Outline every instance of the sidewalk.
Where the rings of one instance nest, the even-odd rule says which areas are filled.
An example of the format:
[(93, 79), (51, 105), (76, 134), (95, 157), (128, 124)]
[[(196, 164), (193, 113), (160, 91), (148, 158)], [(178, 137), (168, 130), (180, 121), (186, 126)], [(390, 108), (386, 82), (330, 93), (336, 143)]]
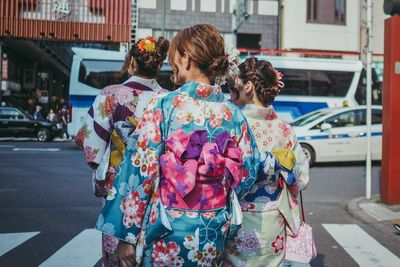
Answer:
[(352, 216), (369, 224), (377, 225), (378, 224), (383, 224), (388, 225), (396, 223), (400, 224), (400, 205), (386, 205), (380, 201), (380, 195), (374, 195), (369, 201), (364, 197), (357, 198), (350, 201), (347, 205), (347, 210)]

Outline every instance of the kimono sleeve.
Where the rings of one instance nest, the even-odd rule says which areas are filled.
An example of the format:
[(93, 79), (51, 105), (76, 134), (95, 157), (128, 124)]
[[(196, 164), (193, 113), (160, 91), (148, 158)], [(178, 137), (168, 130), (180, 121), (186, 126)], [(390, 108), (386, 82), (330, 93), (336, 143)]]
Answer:
[(146, 224), (148, 213), (152, 205), (158, 191), (159, 181), (160, 177), (158, 160), (164, 149), (162, 138), (163, 125), (162, 98), (156, 96), (145, 111), (134, 132), (129, 138), (128, 145), (123, 157), (119, 172), (114, 182), (113, 187), (106, 200), (95, 228), (107, 234), (135, 245), (140, 241), (139, 234)]
[(295, 196), (300, 191), (298, 190), (303, 190), (306, 188), (309, 181), (309, 165), (308, 160), (305, 155), (301, 146), (297, 139), (297, 138), (293, 131), (292, 142), (293, 146), (292, 149), (295, 153), (296, 159), (295, 164), (293, 168), (293, 173), (296, 178), (296, 182), (293, 186), (289, 187), (289, 191), (291, 191)]
[(86, 162), (94, 169), (99, 165), (102, 160), (110, 139), (111, 131), (112, 127), (110, 122), (112, 117), (113, 107), (115, 102), (113, 96), (107, 95), (102, 92), (97, 95), (84, 120), (83, 125), (80, 130), (79, 130), (75, 139), (77, 146), (84, 150)]
[[(243, 116), (243, 120), (240, 126), (241, 132), (238, 145), (241, 149), (243, 154), (242, 161), (243, 178), (241, 183), (239, 185), (235, 190), (236, 195), (237, 195), (239, 200), (243, 199), (245, 196), (251, 189), (256, 180), (259, 167), (260, 154), (258, 149), (253, 135), (247, 122)], [(237, 116), (240, 117), (244, 115), (238, 114)]]

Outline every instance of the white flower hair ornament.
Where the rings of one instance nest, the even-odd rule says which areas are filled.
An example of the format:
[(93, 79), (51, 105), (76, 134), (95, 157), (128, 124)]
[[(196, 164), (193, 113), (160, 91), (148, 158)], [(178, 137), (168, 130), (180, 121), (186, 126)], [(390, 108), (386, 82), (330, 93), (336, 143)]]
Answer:
[(216, 84), (221, 85), (219, 86), (225, 85), (230, 77), (233, 77), (239, 74), (239, 70), (238, 66), (240, 61), (239, 54), (239, 50), (238, 52), (237, 48), (230, 44), (225, 44), (225, 54), (228, 55), (229, 67), (228, 73), (223, 76), (217, 77), (216, 82)]

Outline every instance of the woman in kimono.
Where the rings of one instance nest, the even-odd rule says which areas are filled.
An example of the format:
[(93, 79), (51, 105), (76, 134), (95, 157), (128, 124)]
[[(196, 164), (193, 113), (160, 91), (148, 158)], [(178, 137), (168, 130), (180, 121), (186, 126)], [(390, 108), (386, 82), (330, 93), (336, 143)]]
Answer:
[(213, 26), (206, 24), (199, 24), (185, 29), (178, 33), (171, 43), (168, 55), (173, 71), (174, 82), (182, 85), (177, 91), (154, 98), (148, 107), (130, 140), (112, 190), (114, 194), (107, 199), (97, 223), (96, 228), (119, 239), (119, 253), (122, 266), (216, 266), (221, 263), (225, 240), (231, 228), (241, 224), (239, 200), (249, 191), (255, 180), (259, 155), (252, 135), (246, 120), (239, 109), (225, 98), (219, 86), (214, 84), (215, 79), (227, 73), (229, 66), (228, 57), (224, 51), (224, 41), (219, 31)]
[(229, 243), (227, 260), (235, 266), (281, 266), (284, 260), (286, 235), (285, 226), (295, 233), (300, 221), (299, 213), (295, 212), (297, 204), (296, 197), (298, 193), (306, 187), (309, 177), (309, 168), (307, 160), (292, 128), (288, 123), (279, 119), (271, 104), (284, 86), (281, 80), (282, 74), (273, 68), (269, 62), (255, 58), (247, 58), (239, 67), (239, 74), (230, 80), (229, 88), (232, 102), (242, 107), (242, 112), (247, 119), (254, 134), (258, 149), (261, 153), (265, 151), (281, 152), (288, 149), (294, 152), (295, 158), (288, 168), (292, 168), (292, 175), (276, 178), (276, 176), (264, 177), (259, 176), (252, 189), (242, 202), (243, 218), (242, 228), (238, 231), (233, 241)]
[[(78, 146), (84, 150), (87, 163), (94, 169), (93, 178), (95, 192), (96, 196), (106, 199), (111, 199), (116, 192), (112, 186), (120, 164), (128, 137), (134, 130), (146, 107), (154, 95), (166, 91), (160, 87), (155, 79), (167, 55), (169, 42), (163, 38), (156, 40), (150, 36), (136, 42), (132, 47), (127, 55), (123, 70), (132, 75), (127, 81), (121, 84), (107, 86), (97, 95), (93, 104), (89, 110), (82, 127), (79, 131), (75, 140)], [(102, 240), (103, 262), (105, 266), (118, 266), (117, 239), (103, 233)]]

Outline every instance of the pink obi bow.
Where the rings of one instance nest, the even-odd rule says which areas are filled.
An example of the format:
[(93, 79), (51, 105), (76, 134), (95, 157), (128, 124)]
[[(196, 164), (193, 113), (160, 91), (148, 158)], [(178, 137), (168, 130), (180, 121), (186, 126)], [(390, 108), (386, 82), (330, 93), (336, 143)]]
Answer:
[(237, 145), (236, 139), (232, 137), (225, 131), (216, 137), (214, 142), (207, 142), (207, 132), (204, 130), (198, 130), (187, 136), (180, 128), (170, 136), (166, 143), (167, 148), (165, 153), (160, 158), (160, 165), (162, 173), (161, 184), (161, 197), (164, 205), (177, 208), (196, 210), (203, 210), (219, 208), (224, 206), (229, 189), (235, 189), (242, 180), (242, 151)]

